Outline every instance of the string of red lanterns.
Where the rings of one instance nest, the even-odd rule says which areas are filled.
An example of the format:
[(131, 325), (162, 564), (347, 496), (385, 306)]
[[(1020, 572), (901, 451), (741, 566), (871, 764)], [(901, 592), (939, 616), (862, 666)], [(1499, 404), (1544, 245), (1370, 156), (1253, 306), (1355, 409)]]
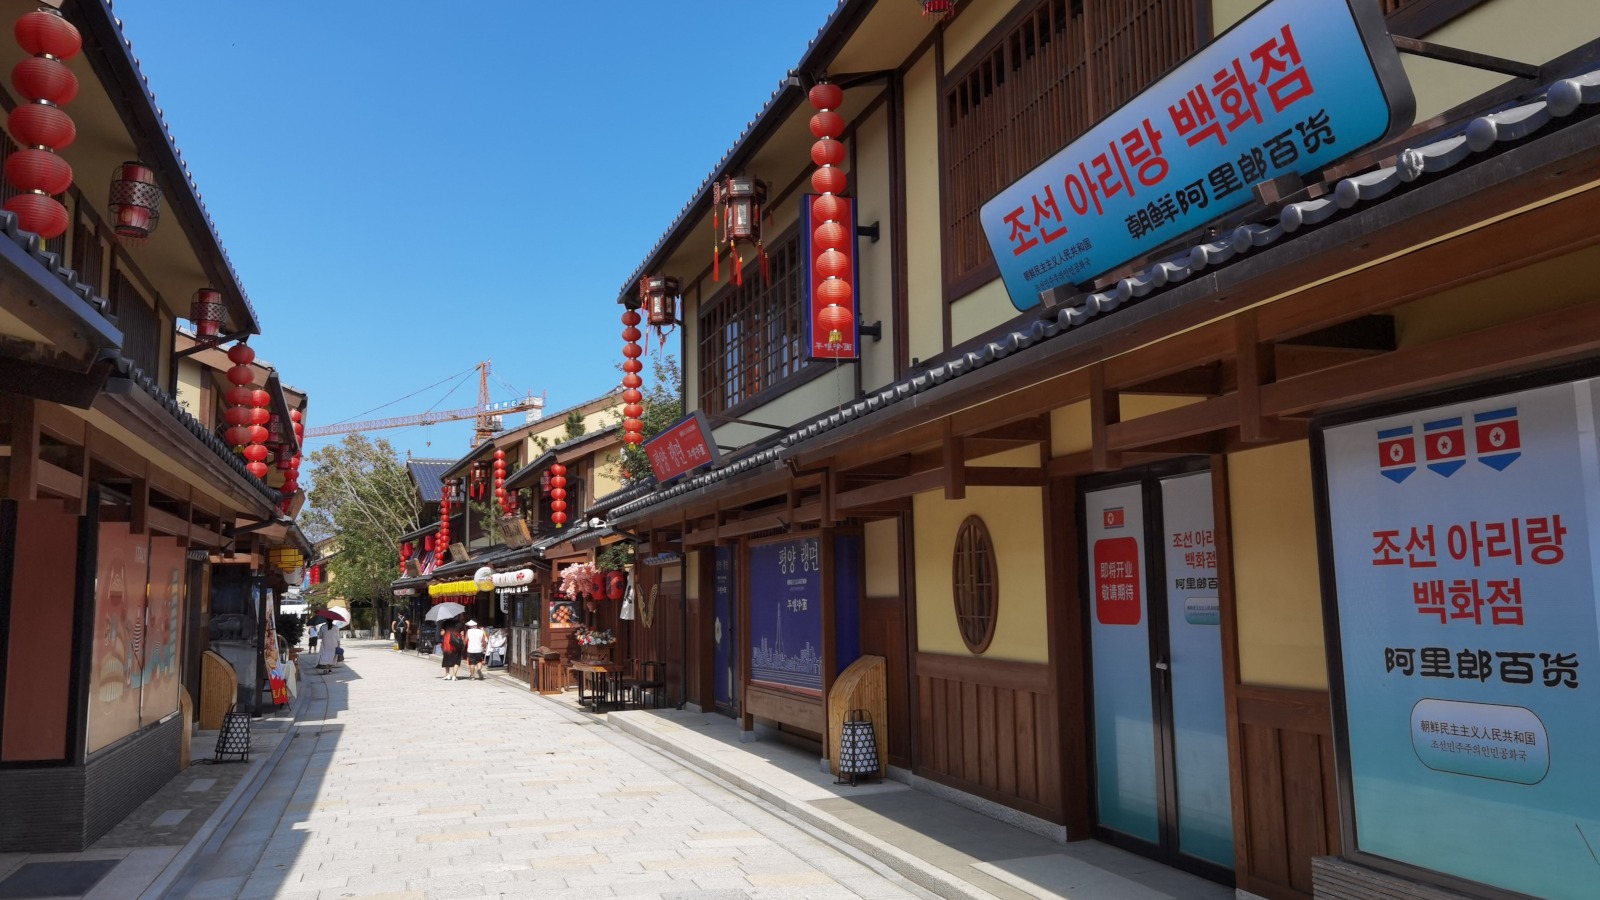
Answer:
[(400, 560), (399, 567), (401, 576), (407, 575), (407, 565), (413, 554), (413, 545), (409, 542), (403, 542), (399, 548)]
[(12, 85), (25, 101), (9, 112), (8, 131), (21, 147), (4, 161), (4, 176), (19, 193), (5, 201), (3, 208), (16, 215), (19, 226), (47, 240), (64, 234), (70, 220), (66, 207), (54, 198), (70, 186), (74, 177), (70, 164), (57, 154), (72, 143), (77, 133), (72, 118), (60, 108), (78, 95), (78, 80), (64, 62), (79, 53), (83, 42), (78, 30), (55, 9), (43, 8), (23, 14), (14, 25), (16, 43), (33, 58), (20, 61), (11, 72)]
[(550, 495), (551, 521), (557, 529), (561, 528), (568, 519), (566, 498), (567, 494), (566, 486), (567, 482), (566, 474), (567, 468), (558, 462), (550, 465)]
[(441, 488), (440, 511), (440, 529), (435, 540), (435, 546), (441, 555), (448, 549), (450, 534), (450, 517), (451, 503), (455, 485), (454, 479), (442, 483)]
[(811, 88), (807, 99), (818, 112), (810, 119), (810, 129), (816, 138), (810, 155), (818, 168), (812, 177), (812, 185), (819, 195), (812, 202), (812, 218), (819, 223), (814, 230), (812, 245), (814, 273), (824, 279), (817, 289), (817, 295), (825, 304), (817, 314), (815, 333), (827, 335), (828, 344), (839, 344), (853, 327), (852, 287), (848, 279), (851, 263), (846, 251), (854, 237), (844, 223), (847, 204), (838, 197), (847, 188), (847, 176), (839, 166), (846, 160), (846, 148), (839, 139), (845, 123), (836, 110), (842, 103), (844, 92), (836, 85), (822, 81)]
[(232, 386), (225, 394), (225, 398), (231, 405), (223, 415), (229, 427), (226, 433), (227, 440), (247, 460), (246, 469), (256, 477), (264, 480), (268, 471), (265, 460), (269, 452), (265, 445), (271, 436), (266, 424), (271, 420), (269, 392), (249, 387), (254, 382), (254, 371), (251, 365), (255, 358), (254, 350), (241, 341), (228, 349), (227, 356), (233, 364), (226, 373)]
[[(642, 348), (638, 342), (642, 335), (638, 327), (642, 318), (636, 309), (628, 308), (622, 315), (624, 347), (623, 378), (623, 441), (631, 445), (639, 445), (643, 440), (642, 376), (638, 373), (642, 370)], [(641, 283), (641, 295), (645, 289), (645, 283), (650, 279), (643, 279)]]
[(770, 274), (767, 257), (762, 240), (762, 215), (768, 192), (768, 185), (760, 179), (740, 176), (729, 176), (713, 184), (713, 230), (714, 234), (713, 281), (720, 281), (720, 259), (724, 245), (732, 256), (734, 284), (742, 285), (742, 261), (738, 246), (741, 242), (752, 244), (757, 252), (764, 277), (770, 284)]
[[(299, 488), (298, 476), (302, 460), (301, 456), (297, 453), (290, 457), (288, 474), (282, 488), (283, 494), (282, 509), (286, 515), (292, 504), (293, 495)], [(300, 410), (290, 410), (290, 417), (297, 447), (302, 445), (304, 436), (304, 413)]]
[(494, 460), (493, 469), (494, 496), (503, 513), (507, 515), (510, 511), (507, 502), (508, 493), (505, 487), (505, 482), (507, 471), (505, 450), (496, 448), (493, 455)]

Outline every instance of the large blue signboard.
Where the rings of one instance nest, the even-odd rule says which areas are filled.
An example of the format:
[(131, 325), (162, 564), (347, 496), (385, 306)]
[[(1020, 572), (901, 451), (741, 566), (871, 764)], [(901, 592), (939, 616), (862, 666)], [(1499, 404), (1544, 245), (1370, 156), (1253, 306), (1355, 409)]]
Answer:
[(1336, 594), (1343, 702), (1357, 851), (1531, 896), (1564, 900), (1595, 897), (1600, 880), (1600, 711), (1600, 598), (1595, 541), (1600, 535), (1599, 381), (1585, 380), (1333, 427), (1323, 433), (1329, 531)]
[(1080, 285), (1251, 202), (1253, 185), (1287, 174), (1304, 175), (1329, 165), (1410, 126), (1415, 102), (1376, 3), (1371, 0), (1277, 0), (1266, 4), (983, 206), (979, 217), (1014, 307), (1022, 311), (1039, 305), (1041, 291), (1065, 285)]
[(819, 537), (813, 537), (751, 546), (749, 553), (751, 682), (819, 695), (822, 691), (822, 569)]

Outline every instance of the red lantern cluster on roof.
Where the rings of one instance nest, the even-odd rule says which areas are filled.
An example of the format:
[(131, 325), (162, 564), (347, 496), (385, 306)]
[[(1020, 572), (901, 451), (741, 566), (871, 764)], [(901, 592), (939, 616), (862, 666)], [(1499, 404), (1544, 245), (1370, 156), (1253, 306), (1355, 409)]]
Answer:
[(228, 427), (226, 435), (229, 444), (235, 447), (247, 461), (246, 467), (251, 474), (262, 480), (269, 470), (265, 460), (269, 453), (266, 443), (271, 436), (266, 424), (271, 420), (270, 396), (266, 390), (253, 389), (254, 371), (251, 366), (256, 354), (247, 344), (240, 342), (229, 348), (226, 355), (234, 365), (225, 373), (232, 386), (224, 395), (230, 405), (224, 415)]
[(734, 283), (742, 286), (742, 261), (738, 245), (742, 243), (751, 244), (757, 252), (764, 277), (770, 281), (770, 273), (762, 239), (762, 217), (768, 191), (766, 183), (755, 177), (729, 176), (713, 184), (713, 229), (714, 233), (713, 280), (720, 281), (720, 258), (725, 247), (732, 257)]
[(19, 193), (4, 202), (4, 208), (17, 216), (19, 226), (48, 240), (64, 234), (70, 220), (66, 207), (54, 198), (72, 185), (72, 167), (57, 154), (76, 139), (75, 123), (60, 107), (76, 97), (79, 85), (76, 77), (64, 62), (82, 50), (81, 34), (55, 9), (43, 8), (21, 15), (13, 31), (20, 47), (33, 57), (19, 62), (12, 72), (12, 85), (24, 101), (9, 113), (7, 128), (21, 148), (5, 159), (4, 176)]
[(814, 333), (827, 336), (827, 343), (837, 344), (854, 329), (853, 290), (848, 275), (852, 264), (848, 251), (855, 237), (845, 223), (847, 205), (838, 197), (847, 187), (847, 176), (839, 166), (846, 160), (846, 149), (839, 139), (844, 127), (843, 118), (835, 111), (842, 103), (844, 92), (836, 85), (822, 81), (811, 88), (807, 98), (818, 111), (810, 120), (810, 128), (816, 139), (810, 155), (818, 168), (812, 177), (812, 185), (819, 195), (812, 202), (812, 218), (817, 224), (813, 234), (812, 246), (814, 273), (823, 279), (816, 289), (823, 308), (817, 312)]
[(493, 474), (494, 494), (496, 502), (504, 513), (508, 514), (510, 510), (508, 503), (508, 492), (505, 486), (507, 472), (506, 455), (504, 450), (496, 448), (493, 455)]
[(558, 462), (550, 465), (550, 496), (551, 520), (557, 529), (562, 528), (568, 517), (567, 512), (566, 467)]
[(310, 567), (308, 571), (309, 583), (315, 585), (322, 583), (324, 574), (323, 566), (319, 564)]
[[(291, 455), (286, 446), (280, 448), (279, 468), (286, 470), (285, 479), (280, 488), (282, 498), (280, 507), (286, 515), (292, 505), (294, 495), (300, 488), (298, 480), (299, 471), (302, 460), (299, 454)], [(302, 444), (304, 431), (303, 412), (297, 409), (289, 411), (296, 445)]]
[(152, 170), (137, 160), (122, 163), (115, 171), (111, 185), (107, 209), (113, 218), (113, 231), (118, 241), (126, 245), (143, 245), (160, 222), (161, 193)]
[[(626, 444), (637, 445), (643, 442), (643, 420), (641, 362), (642, 348), (638, 342), (642, 335), (638, 327), (641, 321), (640, 312), (630, 307), (622, 315), (624, 345), (623, 380), (623, 439)], [(641, 303), (645, 283), (641, 281)]]

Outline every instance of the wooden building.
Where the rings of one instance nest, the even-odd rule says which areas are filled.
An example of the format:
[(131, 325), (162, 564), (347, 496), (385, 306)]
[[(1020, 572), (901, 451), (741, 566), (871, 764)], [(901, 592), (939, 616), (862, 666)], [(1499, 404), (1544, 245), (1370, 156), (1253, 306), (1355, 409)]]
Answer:
[[(0, 43), (0, 66), (13, 75), (1, 95), (9, 115), (0, 149), (7, 173), (0, 227), (0, 557), (0, 851), (79, 851), (90, 845), (188, 764), (179, 751), (200, 688), (202, 651), (221, 647), (239, 649), (238, 699), (247, 709), (263, 702), (264, 658), (276, 596), (298, 579), (308, 545), (292, 519), (304, 497), (292, 478), (306, 400), (242, 342), (262, 330), (108, 2), (65, 0), (57, 17), (32, 2), (0, 2), (0, 20), (19, 23)], [(227, 434), (243, 417), (263, 428), (247, 457)], [(229, 387), (244, 388), (250, 402), (228, 398)], [(219, 345), (235, 342), (237, 359), (229, 360)], [(201, 331), (179, 330), (186, 317)]]
[[(642, 539), (640, 583), (686, 616), (680, 667), (688, 703), (738, 716), (746, 729), (827, 743), (824, 699), (843, 666), (862, 653), (888, 661), (888, 755), (900, 778), (1061, 840), (1101, 839), (1269, 898), (1401, 895), (1587, 897), (1600, 770), (1587, 751), (1594, 701), (1585, 661), (1596, 658), (1595, 583), (1574, 541), (1600, 524), (1588, 386), (1600, 344), (1600, 303), (1590, 281), (1600, 154), (1600, 6), (1487, 0), (1384, 0), (1259, 5), (1245, 0), (1038, 0), (958, 4), (954, 18), (920, 20), (912, 3), (844, 0), (747, 130), (624, 286), (619, 303), (635, 307), (641, 278), (677, 279), (686, 408), (704, 415), (722, 458), (680, 477), (603, 497), (593, 511)], [(1152, 250), (1032, 296), (1007, 289), (983, 209), (1188, 60), (1288, 8), (1380, 36), (1373, 61), (1399, 50), (1415, 112), (1369, 147), (1290, 179), (1256, 165), (1248, 145), (1230, 166), (1249, 202), (1173, 233)], [(846, 172), (854, 210), (856, 358), (817, 358), (807, 340), (811, 238), (801, 214), (827, 158)], [(743, 281), (703, 253), (730, 177), (764, 182), (758, 243), (735, 240)], [(1573, 558), (1560, 586), (1519, 555), (1514, 570), (1451, 541), (1493, 523), (1505, 532), (1539, 521), (1546, 561)], [(1010, 221), (1015, 246), (1088, 223), (1041, 189)], [(1440, 566), (1401, 584), (1371, 582), (1427, 535)], [(843, 89), (836, 122), (814, 123), (807, 90), (824, 81)], [(1168, 154), (1178, 154), (1181, 92), (1166, 98)], [(1240, 55), (1265, 95), (1272, 72), (1246, 48)], [(1473, 700), (1486, 684), (1519, 700)], [(818, 129), (845, 148), (817, 149)], [(1564, 521), (1565, 549), (1548, 547)]]

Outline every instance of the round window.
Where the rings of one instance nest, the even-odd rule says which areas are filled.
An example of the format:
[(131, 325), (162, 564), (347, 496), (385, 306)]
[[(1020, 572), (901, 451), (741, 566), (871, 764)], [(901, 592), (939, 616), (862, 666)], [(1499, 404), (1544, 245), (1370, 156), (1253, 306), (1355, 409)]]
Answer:
[(976, 516), (969, 516), (962, 524), (958, 532), (953, 562), (953, 593), (959, 631), (968, 649), (976, 655), (985, 652), (994, 637), (998, 610), (998, 575), (992, 540), (982, 520)]

